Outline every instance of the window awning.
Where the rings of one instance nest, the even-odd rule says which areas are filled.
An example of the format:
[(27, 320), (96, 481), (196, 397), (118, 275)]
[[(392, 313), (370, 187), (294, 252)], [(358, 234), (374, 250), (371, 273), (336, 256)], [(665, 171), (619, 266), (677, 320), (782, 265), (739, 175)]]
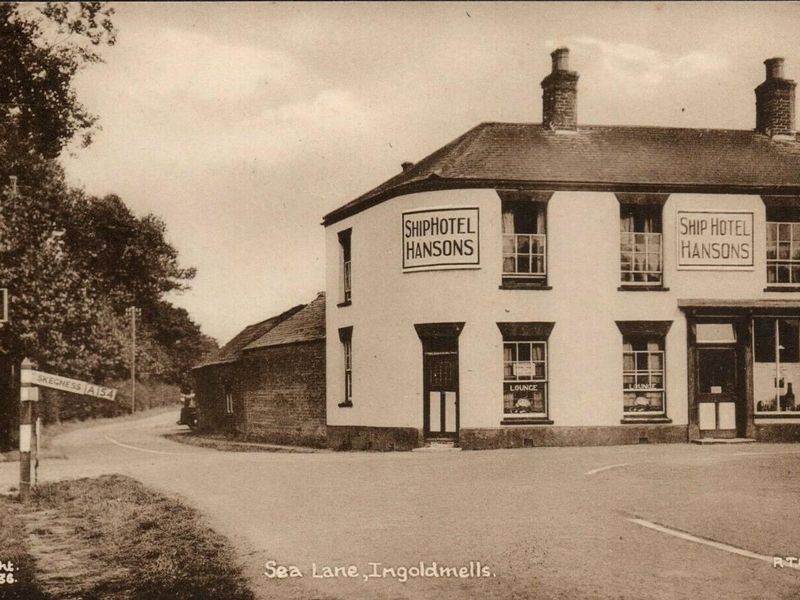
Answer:
[(738, 299), (734, 300), (720, 299), (679, 299), (677, 303), (679, 308), (688, 314), (748, 314), (752, 313), (765, 314), (795, 314), (800, 313), (800, 299), (784, 299)]

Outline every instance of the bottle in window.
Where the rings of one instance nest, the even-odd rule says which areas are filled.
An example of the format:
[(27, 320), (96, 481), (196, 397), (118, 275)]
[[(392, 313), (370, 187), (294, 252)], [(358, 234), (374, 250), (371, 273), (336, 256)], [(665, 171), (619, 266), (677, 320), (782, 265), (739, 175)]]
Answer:
[(795, 411), (795, 396), (792, 389), (792, 383), (788, 381), (787, 386), (787, 393), (781, 397), (781, 406), (782, 410), (787, 411)]

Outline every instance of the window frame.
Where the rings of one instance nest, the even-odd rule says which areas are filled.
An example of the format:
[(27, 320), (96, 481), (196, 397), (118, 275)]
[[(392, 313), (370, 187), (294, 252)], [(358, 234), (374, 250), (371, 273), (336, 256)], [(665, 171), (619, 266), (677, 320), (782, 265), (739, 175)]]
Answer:
[(338, 306), (346, 306), (352, 304), (352, 227), (338, 232), (337, 236), (339, 244), (339, 296), (341, 300)]
[[(627, 334), (623, 333), (622, 340), (623, 349), (622, 354), (622, 412), (624, 418), (646, 417), (662, 417), (667, 415), (666, 354), (666, 336), (658, 333), (649, 333)], [(661, 410), (627, 410), (625, 401), (626, 395), (645, 391), (649, 393), (661, 393)], [(638, 344), (633, 343), (643, 341), (645, 346), (654, 339), (657, 343), (660, 350), (626, 350), (625, 345), (629, 342), (634, 349)], [(639, 369), (639, 355), (647, 355), (647, 369)], [(653, 356), (660, 356), (660, 369), (651, 368)], [(649, 385), (645, 388), (637, 388), (640, 377), (646, 377)], [(633, 369), (626, 369), (626, 355), (632, 355)], [(661, 382), (660, 387), (652, 387), (652, 378), (660, 376)], [(633, 387), (626, 389), (626, 377), (633, 377)]]
[[(620, 202), (620, 225), (619, 262), (620, 284), (622, 288), (638, 289), (643, 288), (663, 288), (665, 276), (664, 271), (663, 212), (663, 205), (658, 203), (638, 203)], [(636, 225), (637, 221), (648, 217), (653, 218), (658, 231), (639, 231)], [(634, 224), (632, 231), (622, 231), (622, 223), (628, 216), (632, 216)], [(656, 253), (658, 257), (658, 269), (649, 269), (649, 257)], [(636, 256), (643, 256), (644, 269), (636, 269)], [(637, 251), (638, 243), (637, 238), (641, 238), (644, 245), (644, 252)], [(636, 276), (643, 276), (645, 281), (635, 281)], [(626, 255), (630, 268), (624, 269)], [(657, 275), (658, 279), (654, 281), (649, 280), (652, 275)], [(626, 280), (626, 273), (632, 278)], [(626, 246), (631, 249), (626, 250)]]
[(353, 406), (353, 374), (352, 351), (352, 327), (339, 328), (339, 336), (341, 345), (343, 374), (343, 384), (344, 400), (337, 405), (341, 408)]
[[(553, 192), (530, 192), (515, 190), (496, 190), (500, 198), (501, 242), (501, 287), (518, 288), (531, 288), (548, 289), (548, 201)], [(516, 216), (517, 212), (527, 209), (533, 211), (532, 221), (540, 224), (534, 231), (506, 232), (504, 216), (508, 211)], [(506, 262), (509, 258), (513, 260), (514, 271), (506, 271)], [(527, 261), (528, 271), (522, 271), (518, 269), (522, 261)], [(507, 240), (511, 242), (511, 252), (506, 251)], [(533, 272), (534, 264), (541, 264), (541, 268)]]
[[(781, 368), (782, 364), (796, 365), (800, 364), (800, 316), (788, 315), (757, 315), (752, 318), (752, 336), (753, 340), (752, 367), (754, 372), (756, 363), (774, 365), (775, 369), (774, 381), (775, 399), (776, 410), (763, 410), (758, 408), (759, 402), (753, 401), (753, 413), (756, 418), (800, 418), (800, 410), (785, 410), (781, 408), (781, 396), (780, 391), (782, 387), (776, 384), (784, 379)], [(757, 320), (769, 321), (773, 322), (772, 342), (774, 347), (770, 351), (771, 360), (758, 360), (757, 348), (761, 347), (756, 340), (756, 324)], [(797, 326), (798, 336), (794, 343), (794, 347), (788, 348), (781, 345), (781, 330), (780, 321), (793, 321)], [(791, 351), (793, 356), (782, 359), (783, 350)], [(797, 391), (793, 388), (792, 392), (797, 399)], [(796, 399), (795, 406), (800, 408), (800, 403)], [(793, 382), (787, 382), (786, 390), (788, 395), (788, 384)]]
[[(524, 418), (547, 419), (549, 415), (549, 392), (548, 345), (546, 339), (517, 339), (509, 340), (503, 339), (503, 419)], [(542, 384), (542, 390), (544, 410), (540, 412), (508, 412), (505, 403), (505, 386), (509, 384), (520, 383)], [(520, 364), (531, 365), (533, 374), (527, 377), (515, 375), (510, 380), (506, 375), (506, 365), (512, 365), (512, 374), (515, 366)], [(519, 360), (519, 345), (528, 345), (530, 357), (527, 361)], [(506, 360), (505, 351), (508, 346), (514, 346), (517, 360)], [(533, 349), (535, 345), (543, 349), (543, 360), (533, 360), (534, 354)], [(542, 377), (537, 377), (536, 364), (541, 364), (544, 372)]]
[(224, 390), (225, 396), (225, 415), (234, 415), (234, 408), (233, 393), (230, 384), (226, 385)]

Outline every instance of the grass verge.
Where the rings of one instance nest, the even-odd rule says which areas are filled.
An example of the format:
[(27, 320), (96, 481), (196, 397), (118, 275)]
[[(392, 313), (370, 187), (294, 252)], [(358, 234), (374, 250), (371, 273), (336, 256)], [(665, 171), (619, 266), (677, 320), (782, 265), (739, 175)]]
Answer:
[(129, 600), (144, 598), (155, 600), (252, 600), (254, 596), (234, 558), (234, 551), (225, 539), (205, 525), (200, 514), (195, 510), (145, 487), (135, 480), (118, 474), (47, 484), (39, 487), (27, 506), (7, 498), (0, 500), (2, 560), (18, 560), (20, 584), (0, 586), (0, 598), (53, 599), (81, 598), (87, 600), (110, 598)]

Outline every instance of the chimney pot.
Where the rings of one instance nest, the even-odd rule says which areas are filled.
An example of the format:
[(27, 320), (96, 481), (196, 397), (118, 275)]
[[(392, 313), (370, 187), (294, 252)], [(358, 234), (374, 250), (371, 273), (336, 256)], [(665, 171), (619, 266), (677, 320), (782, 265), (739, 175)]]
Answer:
[(569, 49), (565, 47), (561, 47), (551, 53), (552, 63), (552, 72), (561, 71), (569, 71)]
[(784, 75), (783, 67), (784, 65), (784, 58), (780, 57), (776, 57), (765, 60), (764, 63), (766, 66), (766, 79), (783, 79)]

